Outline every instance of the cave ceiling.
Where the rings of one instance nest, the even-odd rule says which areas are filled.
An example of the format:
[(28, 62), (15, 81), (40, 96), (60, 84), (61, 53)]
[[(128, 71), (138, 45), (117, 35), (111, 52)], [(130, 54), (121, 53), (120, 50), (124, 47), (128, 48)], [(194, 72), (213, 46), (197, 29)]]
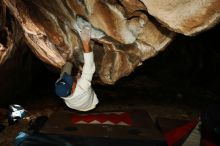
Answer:
[(44, 62), (60, 69), (64, 64), (66, 60), (72, 59), (77, 68), (83, 62), (83, 58), (79, 33), (84, 26), (92, 26), (92, 39), (91, 46), (94, 50), (96, 67), (96, 75), (104, 83), (109, 84), (113, 84), (119, 79), (130, 74), (132, 72), (146, 60), (154, 56), (159, 52), (165, 49), (168, 44), (174, 39), (177, 34), (183, 34), (189, 36), (195, 35), (216, 25), (220, 20), (220, 0), (129, 0), (0, 0), (0, 63), (3, 64), (10, 56), (14, 51), (21, 40), (25, 42), (36, 56)]

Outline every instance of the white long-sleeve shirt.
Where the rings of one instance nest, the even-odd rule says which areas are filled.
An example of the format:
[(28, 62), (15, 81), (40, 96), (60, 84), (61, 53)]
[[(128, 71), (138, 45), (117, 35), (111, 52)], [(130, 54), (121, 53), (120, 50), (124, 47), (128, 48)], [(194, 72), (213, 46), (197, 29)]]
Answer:
[(97, 97), (94, 91), (91, 86), (91, 83), (93, 75), (95, 71), (95, 67), (93, 51), (89, 53), (84, 53), (84, 65), (82, 71), (81, 77), (77, 80), (77, 83), (75, 89), (73, 93), (67, 97), (63, 98), (67, 106), (73, 109), (75, 109), (81, 111), (88, 111), (94, 109), (98, 103), (99, 102)]

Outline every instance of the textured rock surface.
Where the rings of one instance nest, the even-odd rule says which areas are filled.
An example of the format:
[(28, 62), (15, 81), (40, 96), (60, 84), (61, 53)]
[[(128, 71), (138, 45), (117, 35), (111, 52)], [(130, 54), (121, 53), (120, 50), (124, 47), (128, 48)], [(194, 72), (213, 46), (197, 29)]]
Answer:
[(149, 13), (149, 14), (153, 16), (166, 26), (172, 30), (187, 35), (192, 35), (197, 33), (203, 30), (207, 29), (211, 27), (215, 24), (219, 22), (220, 18), (220, 1), (218, 0), (162, 0), (164, 1), (158, 0), (141, 0), (145, 5), (146, 6)]
[[(80, 30), (85, 26), (92, 26), (92, 40), (91, 47), (93, 47), (95, 53), (96, 71), (96, 75), (100, 78), (102, 82), (109, 84), (113, 84), (122, 77), (128, 75), (139, 65), (145, 60), (155, 55), (166, 47), (175, 35), (174, 31), (188, 34), (195, 31), (190, 29), (189, 26), (197, 32), (207, 28), (217, 22), (217, 15), (219, 11), (218, 6), (212, 8), (211, 4), (219, 2), (212, 0), (206, 0), (203, 4), (194, 0), (187, 0), (173, 1), (166, 0), (158, 5), (158, 1), (132, 0), (125, 0), (121, 1), (115, 0), (31, 0), (3, 0), (4, 3), (1, 6), (1, 18), (5, 17), (5, 4), (12, 14), (19, 22), (23, 30), (26, 41), (36, 56), (46, 63), (50, 64), (58, 68), (62, 67), (66, 60), (72, 59), (77, 68), (83, 61), (81, 46), (81, 40), (79, 36)], [(187, 17), (181, 13), (190, 6), (199, 3), (195, 10), (192, 8), (192, 13), (187, 13)], [(197, 13), (204, 9), (202, 6), (209, 2), (211, 7), (205, 7), (207, 11), (207, 18), (203, 13), (194, 18)], [(170, 25), (170, 19), (175, 22), (177, 21), (179, 25)], [(205, 27), (200, 27), (199, 24), (206, 24)], [(211, 18), (216, 18), (215, 21), (211, 21)], [(156, 18), (152, 18), (148, 13), (149, 12), (149, 13)], [(165, 24), (166, 28), (159, 23)], [(164, 17), (169, 13), (169, 17)], [(181, 27), (183, 22), (185, 27)], [(4, 55), (0, 54), (1, 59)], [(200, 29), (196, 29), (197, 25)], [(6, 52), (5, 54), (10, 54)]]

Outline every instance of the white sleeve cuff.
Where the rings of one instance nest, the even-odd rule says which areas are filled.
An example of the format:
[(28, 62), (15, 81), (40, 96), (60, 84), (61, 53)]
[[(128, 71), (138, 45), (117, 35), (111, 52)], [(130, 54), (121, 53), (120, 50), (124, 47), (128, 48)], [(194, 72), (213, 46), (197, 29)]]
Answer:
[(83, 53), (84, 57), (84, 62), (85, 64), (89, 63), (93, 63), (94, 61), (94, 56), (93, 52), (88, 52), (90, 53)]

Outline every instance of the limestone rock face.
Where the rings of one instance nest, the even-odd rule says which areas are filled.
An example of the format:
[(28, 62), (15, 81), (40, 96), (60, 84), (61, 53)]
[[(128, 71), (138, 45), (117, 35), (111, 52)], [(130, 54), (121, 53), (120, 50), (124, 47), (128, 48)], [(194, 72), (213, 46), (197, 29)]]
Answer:
[[(92, 39), (91, 46), (94, 50), (96, 67), (96, 75), (104, 83), (109, 84), (113, 84), (119, 79), (130, 74), (138, 66), (145, 60), (156, 55), (160, 51), (162, 50), (170, 43), (177, 32), (190, 35), (203, 30), (217, 23), (219, 19), (219, 6), (215, 5), (219, 4), (218, 0), (203, 0), (199, 2), (196, 0), (166, 0), (162, 2), (158, 0), (69, 0), (0, 0), (0, 17), (3, 21), (0, 22), (0, 31), (4, 30), (4, 34), (3, 38), (8, 38), (9, 43), (12, 35), (5, 27), (6, 13), (17, 20), (22, 28), (24, 37), (26, 42), (36, 56), (46, 63), (52, 65), (57, 68), (62, 68), (66, 60), (72, 60), (77, 68), (83, 63), (82, 46), (79, 35), (83, 26), (90, 26), (92, 29)], [(3, 44), (0, 39), (0, 63), (3, 63), (11, 49), (10, 45)], [(191, 5), (191, 11), (187, 13), (182, 13), (189, 10)], [(11, 39), (11, 45), (15, 41)], [(7, 6), (8, 11), (5, 10)], [(207, 6), (204, 4), (210, 4)]]

